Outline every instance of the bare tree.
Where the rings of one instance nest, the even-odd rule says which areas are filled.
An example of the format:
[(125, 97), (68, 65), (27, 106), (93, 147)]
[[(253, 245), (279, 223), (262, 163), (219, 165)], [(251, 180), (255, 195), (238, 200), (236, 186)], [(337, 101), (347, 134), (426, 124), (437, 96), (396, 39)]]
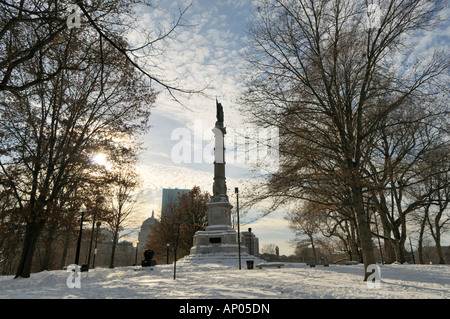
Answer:
[(109, 199), (110, 205), (109, 204), (110, 216), (106, 219), (113, 237), (109, 267), (114, 269), (114, 263), (116, 247), (121, 235), (125, 235), (124, 233), (120, 234), (128, 225), (129, 218), (134, 212), (140, 200), (139, 192), (135, 192), (139, 184), (138, 178), (135, 172), (131, 171), (131, 167), (121, 167), (118, 171), (111, 173), (114, 175), (112, 184), (111, 182), (111, 187)]
[[(62, 197), (65, 190), (71, 189), (70, 184), (81, 178), (90, 178), (84, 175), (91, 165), (90, 156), (100, 149), (110, 153), (119, 148), (124, 149), (119, 143), (137, 133), (148, 129), (149, 106), (154, 103), (155, 93), (152, 84), (157, 84), (168, 90), (172, 97), (174, 91), (194, 93), (199, 91), (180, 88), (175, 81), (158, 74), (152, 58), (163, 53), (161, 43), (174, 37), (177, 29), (187, 26), (184, 17), (190, 5), (179, 9), (172, 22), (152, 30), (144, 30), (137, 28), (139, 18), (138, 9), (155, 9), (153, 1), (141, 0), (118, 1), (111, 0), (83, 2), (50, 1), (23, 0), (19, 1), (0, 1), (0, 115), (0, 184), (15, 200), (12, 209), (21, 219), (26, 229), (22, 255), (15, 277), (29, 277), (32, 259), (38, 239), (58, 198)], [(131, 31), (138, 32), (140, 31), (140, 43), (133, 47), (124, 37)], [(79, 18), (81, 24), (71, 29), (72, 15)]]
[[(162, 215), (161, 220), (153, 229), (150, 235), (146, 247), (152, 248), (159, 257), (165, 256), (168, 248), (173, 249), (177, 246), (177, 251), (180, 256), (188, 255), (192, 246), (192, 241), (194, 236), (197, 231), (204, 230), (207, 225), (207, 212), (206, 205), (209, 201), (211, 196), (208, 192), (202, 192), (199, 186), (195, 186), (187, 193), (178, 194), (177, 200), (171, 201), (171, 204), (167, 206), (167, 211)], [(169, 243), (169, 247), (165, 246)]]
[(317, 264), (317, 259), (314, 240), (316, 234), (320, 233), (319, 209), (317, 204), (313, 202), (306, 202), (302, 208), (295, 212), (289, 214), (288, 219), (290, 223), (290, 227), (295, 231), (295, 235), (300, 238), (303, 236), (307, 236), (308, 239), (313, 251), (314, 260)]
[(421, 222), (421, 232), (425, 231), (423, 226), (427, 225), (436, 247), (436, 254), (438, 258), (438, 262), (442, 264), (446, 263), (441, 244), (442, 235), (449, 229), (450, 221), (450, 213), (448, 207), (450, 199), (450, 188), (449, 179), (450, 167), (445, 159), (449, 157), (449, 149), (448, 147), (428, 155), (428, 169), (422, 169), (421, 173), (426, 179), (423, 186), (427, 195), (424, 207), (424, 214), (419, 219)]
[(261, 247), (260, 252), (261, 254), (265, 254), (274, 255), (276, 254), (276, 248), (277, 246), (275, 244), (271, 243), (272, 244), (267, 244)]
[(25, 236), (21, 259), (16, 276), (28, 277), (35, 246), (42, 230), (45, 225), (58, 198), (65, 197), (64, 191), (74, 192), (76, 188), (70, 186), (82, 179), (93, 179), (97, 168), (90, 158), (100, 150), (113, 154), (117, 152), (131, 152), (126, 149), (126, 144), (119, 138), (128, 138), (131, 142), (134, 137), (148, 129), (149, 106), (154, 102), (155, 94), (150, 85), (116, 50), (105, 44), (101, 52), (92, 47), (89, 41), (83, 42), (89, 35), (85, 33), (80, 33), (76, 36), (70, 35), (67, 39), (69, 44), (51, 47), (53, 61), (40, 52), (23, 67), (22, 77), (32, 79), (36, 73), (44, 74), (48, 64), (54, 61), (67, 65), (69, 61), (79, 66), (74, 70), (63, 70), (47, 81), (43, 81), (26, 89), (8, 94), (7, 99), (0, 104), (0, 156), (1, 182), (4, 187), (11, 190), (15, 198), (15, 206), (26, 226)]
[[(154, 1), (144, 0), (128, 0), (118, 2), (114, 0), (92, 1), (86, 3), (80, 0), (72, 1), (46, 1), (24, 0), (22, 1), (0, 1), (0, 42), (3, 53), (0, 59), (0, 69), (2, 73), (0, 79), (0, 91), (17, 92), (31, 87), (39, 83), (50, 80), (63, 70), (79, 68), (75, 63), (54, 63), (46, 65), (45, 71), (28, 78), (21, 78), (20, 74), (25, 66), (35, 59), (39, 54), (51, 59), (51, 47), (66, 44), (67, 35), (76, 33), (77, 27), (69, 28), (71, 22), (76, 19), (80, 22), (78, 28), (88, 30), (91, 44), (100, 52), (106, 44), (112, 47), (119, 53), (138, 71), (145, 75), (147, 79), (162, 86), (174, 97), (173, 92), (194, 93), (200, 93), (199, 89), (180, 88), (175, 79), (168, 79), (156, 72), (156, 67), (149, 68), (153, 57), (162, 54), (160, 43), (173, 38), (177, 30), (188, 25), (184, 17), (191, 4), (179, 9), (178, 13), (174, 15), (173, 21), (167, 26), (160, 25), (157, 30), (148, 30), (142, 31), (138, 26), (138, 22), (141, 15), (138, 10), (148, 9), (153, 10), (157, 9)], [(118, 34), (126, 34), (131, 31), (140, 32), (140, 43), (133, 47)]]
[[(302, 199), (309, 200), (311, 194), (323, 194), (326, 185), (335, 185), (344, 190), (348, 202), (344, 203), (350, 209), (355, 218), (365, 269), (375, 262), (368, 210), (365, 204), (365, 195), (369, 183), (365, 169), (375, 138), (386, 117), (413, 99), (422, 100), (427, 96), (439, 93), (442, 88), (437, 81), (448, 68), (449, 61), (447, 55), (437, 50), (427, 59), (409, 66), (406, 73), (403, 63), (411, 54), (407, 36), (417, 31), (431, 28), (443, 3), (420, 0), (399, 1), (395, 0), (380, 2), (378, 23), (374, 26), (367, 22), (368, 10), (367, 3), (352, 1), (265, 0), (261, 1), (255, 21), (250, 28), (251, 48), (247, 56), (249, 64), (247, 91), (242, 98), (246, 113), (250, 114), (255, 124), (264, 127), (274, 125), (280, 129), (280, 171), (272, 175), (255, 196), (256, 200), (270, 198), (274, 200), (273, 208), (292, 201)], [(365, 272), (364, 281), (370, 274)]]

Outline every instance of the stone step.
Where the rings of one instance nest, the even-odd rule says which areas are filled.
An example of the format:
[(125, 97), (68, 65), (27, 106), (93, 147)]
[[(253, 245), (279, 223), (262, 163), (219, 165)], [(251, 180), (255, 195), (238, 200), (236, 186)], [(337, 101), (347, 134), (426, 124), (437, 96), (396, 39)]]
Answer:
[[(232, 253), (221, 253), (219, 254), (192, 254), (184, 257), (176, 262), (179, 263), (192, 263), (199, 262), (206, 263), (204, 262), (217, 263), (222, 263), (231, 261), (235, 261), (237, 262), (239, 258), (238, 254)], [(241, 253), (241, 262), (245, 263), (248, 260), (252, 260), (256, 263), (264, 262), (260, 258), (250, 255), (246, 253)]]

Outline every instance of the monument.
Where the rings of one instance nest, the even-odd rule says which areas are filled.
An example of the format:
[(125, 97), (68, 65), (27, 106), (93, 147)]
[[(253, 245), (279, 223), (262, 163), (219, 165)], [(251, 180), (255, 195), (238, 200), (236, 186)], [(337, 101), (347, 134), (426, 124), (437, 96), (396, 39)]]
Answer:
[(144, 253), (144, 259), (141, 263), (142, 267), (147, 267), (154, 266), (156, 265), (156, 261), (152, 259), (154, 255), (154, 251), (150, 249), (146, 249)]
[[(213, 195), (210, 201), (206, 204), (208, 215), (208, 225), (205, 231), (197, 231), (194, 236), (193, 243), (188, 259), (202, 259), (200, 260), (210, 259), (215, 261), (227, 259), (233, 259), (238, 260), (239, 249), (238, 242), (238, 235), (232, 226), (231, 219), (231, 210), (233, 207), (228, 200), (225, 172), (225, 157), (224, 138), (226, 134), (226, 129), (224, 126), (224, 114), (222, 105), (216, 100), (217, 116), (217, 121), (213, 130), (215, 135), (214, 164), (214, 172)], [(256, 257), (247, 253), (247, 249), (243, 244), (243, 235), (241, 234), (241, 261), (245, 264), (246, 260), (254, 260)]]
[(138, 235), (138, 250), (139, 254), (143, 254), (144, 253), (146, 244), (148, 240), (149, 235), (152, 234), (153, 228), (160, 222), (155, 218), (154, 214), (154, 210), (152, 210), (152, 214), (150, 218), (146, 219), (142, 224)]

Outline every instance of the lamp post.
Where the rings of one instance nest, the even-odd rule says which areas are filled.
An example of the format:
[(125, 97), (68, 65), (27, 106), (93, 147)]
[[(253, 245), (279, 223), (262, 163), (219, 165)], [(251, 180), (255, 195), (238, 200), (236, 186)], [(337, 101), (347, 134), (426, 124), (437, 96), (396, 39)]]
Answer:
[(92, 250), (92, 245), (94, 234), (95, 223), (96, 217), (96, 212), (93, 217), (92, 224), (91, 236), (89, 246), (88, 259), (87, 266), (89, 270), (89, 268), (90, 262)]
[(346, 231), (344, 234), (346, 235), (348, 243), (347, 246), (348, 246), (348, 250), (350, 258), (350, 261), (352, 261), (352, 255), (350, 241), (349, 237), (349, 233)]
[(178, 243), (181, 227), (181, 223), (178, 227), (176, 241), (175, 239), (174, 252), (174, 274), (173, 278), (175, 281), (176, 277), (176, 271), (177, 253)]
[(139, 240), (136, 241), (136, 245), (135, 260), (135, 265), (137, 265), (137, 260), (138, 252), (138, 248)]
[(413, 262), (415, 265), (415, 259), (412, 245), (411, 240), (411, 235), (408, 235), (408, 237), (410, 245), (411, 251)]
[(241, 255), (240, 238), (240, 228), (239, 211), (239, 192), (238, 187), (235, 187), (235, 191), (237, 202), (237, 217), (238, 235), (238, 256), (239, 266), (239, 270), (241, 270)]
[(379, 235), (379, 231), (378, 226), (376, 213), (374, 216), (375, 220), (376, 230), (377, 232), (377, 236), (379, 248), (381, 260), (381, 263), (384, 264), (383, 255), (382, 250), (381, 243)]
[(86, 206), (83, 204), (80, 209), (81, 211), (80, 231), (79, 234), (77, 244), (75, 260), (75, 264), (78, 265), (79, 263), (79, 259), (81, 243), (82, 233), (82, 228), (84, 220), (84, 214), (86, 210)]
[(166, 264), (169, 264), (169, 257), (170, 243), (167, 243), (166, 245), (167, 249), (166, 254)]
[(94, 248), (94, 252), (93, 263), (92, 267), (94, 270), (95, 266), (95, 262), (97, 251), (97, 245), (98, 241), (99, 229), (101, 225), (101, 222), (97, 222), (96, 225), (97, 229), (96, 232), (96, 236)]
[(249, 236), (249, 251), (250, 255), (254, 255), (252, 249), (252, 228), (248, 228)]

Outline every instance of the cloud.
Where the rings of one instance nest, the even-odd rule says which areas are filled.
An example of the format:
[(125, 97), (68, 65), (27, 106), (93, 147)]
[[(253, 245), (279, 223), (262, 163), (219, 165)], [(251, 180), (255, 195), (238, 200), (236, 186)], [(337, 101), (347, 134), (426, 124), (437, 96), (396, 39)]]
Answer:
[[(241, 79), (241, 75), (244, 69), (241, 54), (246, 45), (247, 36), (245, 32), (246, 24), (257, 1), (239, 0), (199, 0), (194, 2), (185, 17), (190, 26), (181, 28), (176, 33), (174, 39), (163, 40), (156, 48), (164, 55), (156, 55), (147, 62), (149, 70), (157, 73), (160, 77), (185, 89), (197, 89), (207, 87), (201, 95), (190, 95), (175, 93), (182, 105), (174, 101), (168, 92), (159, 87), (160, 93), (150, 119), (151, 129), (143, 140), (147, 150), (143, 155), (139, 168), (143, 181), (143, 186), (147, 199), (147, 211), (143, 211), (142, 221), (149, 217), (153, 208), (158, 216), (161, 203), (162, 188), (190, 188), (196, 185), (211, 192), (213, 180), (213, 166), (207, 163), (189, 164), (175, 164), (170, 157), (172, 148), (178, 141), (171, 141), (171, 133), (178, 128), (187, 128), (192, 131), (195, 120), (202, 122), (204, 133), (202, 139), (203, 145), (207, 145), (212, 139), (212, 133), (208, 136), (207, 132), (215, 125), (215, 101), (216, 95), (224, 107), (226, 127), (237, 129), (249, 126), (238, 111), (237, 97), (241, 94), (243, 85)], [(260, 239), (260, 247), (272, 243), (279, 246), (281, 255), (294, 252), (288, 241), (295, 236), (289, 228), (282, 212), (275, 213), (246, 225), (252, 228)], [(173, 21), (179, 7), (183, 8), (189, 4), (190, 0), (172, 2), (160, 2), (160, 9), (143, 13), (141, 20), (141, 27), (144, 31), (168, 29)], [(413, 38), (415, 46), (414, 57), (425, 57), (430, 47), (438, 45), (448, 48), (448, 39), (450, 35), (450, 27), (448, 22), (432, 32), (424, 32), (422, 37)], [(230, 201), (235, 201), (233, 191), (236, 186), (244, 193), (244, 184), (251, 183), (256, 178), (251, 172), (248, 165), (236, 164), (227, 164), (226, 170)], [(257, 209), (248, 213), (244, 221), (252, 221), (261, 213)], [(450, 8), (442, 12), (442, 19), (448, 21)], [(131, 36), (134, 42), (139, 42), (139, 34), (136, 30)]]
[[(178, 141), (171, 140), (172, 132), (178, 128), (188, 128), (192, 132), (194, 121), (201, 121), (203, 128), (202, 146), (205, 146), (213, 140), (212, 130), (216, 121), (215, 99), (218, 98), (224, 107), (226, 127), (237, 129), (248, 125), (239, 112), (236, 100), (242, 89), (241, 73), (244, 69), (240, 54), (245, 43), (245, 22), (250, 9), (248, 1), (232, 0), (210, 1), (196, 0), (185, 16), (187, 27), (179, 28), (173, 38), (164, 40), (157, 44), (154, 51), (155, 55), (138, 61), (145, 64), (149, 72), (184, 89), (193, 89), (206, 88), (201, 94), (191, 95), (173, 92), (182, 104), (176, 102), (162, 87), (156, 87), (160, 92), (150, 119), (151, 130), (142, 139), (146, 151), (142, 154), (138, 170), (142, 179), (142, 186), (145, 196), (145, 207), (138, 212), (141, 222), (151, 216), (151, 211), (155, 209), (155, 216), (160, 214), (162, 188), (191, 188), (199, 185), (202, 190), (212, 192), (213, 178), (213, 165), (209, 163), (187, 163), (175, 164), (171, 157), (171, 150)], [(160, 2), (159, 9), (143, 12), (138, 25), (141, 32), (152, 31), (155, 38), (160, 30), (168, 30), (180, 8), (187, 6), (191, 1), (179, 1), (175, 2)], [(249, 183), (253, 177), (247, 164), (227, 164), (226, 170), (229, 201), (234, 200), (234, 188), (239, 187), (244, 193), (244, 182)], [(263, 245), (268, 240), (275, 243), (275, 237), (283, 238), (286, 233), (285, 222), (275, 219), (270, 222), (266, 220), (254, 223), (255, 230)], [(143, 43), (140, 32), (137, 28), (129, 37), (132, 43)], [(251, 219), (259, 214), (256, 210), (248, 215)], [(280, 248), (285, 244), (279, 243)]]
[(246, 225), (244, 229), (251, 227), (256, 236), (259, 237), (259, 245), (260, 249), (264, 246), (271, 244), (277, 245), (280, 249), (280, 255), (290, 255), (294, 253), (294, 248), (290, 242), (294, 237), (294, 232), (289, 229), (288, 221), (284, 219), (282, 214), (275, 214), (270, 216), (263, 218), (251, 224)]

